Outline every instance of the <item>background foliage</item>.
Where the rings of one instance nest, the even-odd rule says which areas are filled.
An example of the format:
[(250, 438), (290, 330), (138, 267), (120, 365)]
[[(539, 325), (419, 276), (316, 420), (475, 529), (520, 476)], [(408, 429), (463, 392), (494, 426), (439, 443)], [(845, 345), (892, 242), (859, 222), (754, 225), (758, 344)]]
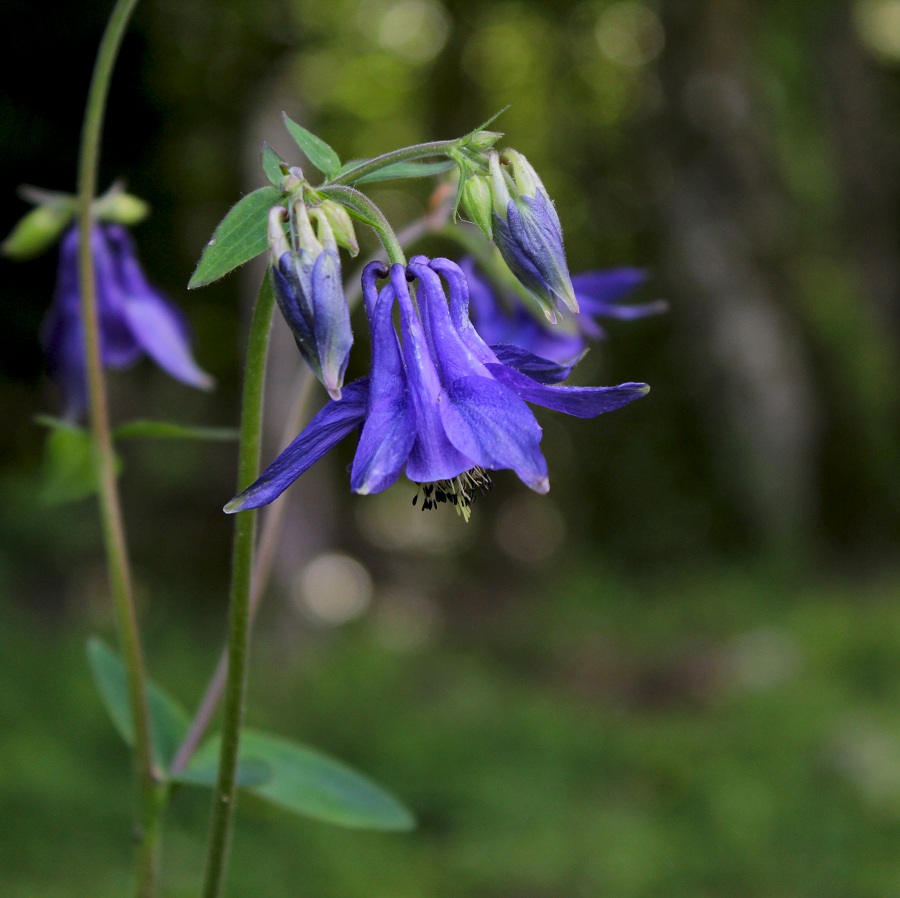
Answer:
[[(371, 500), (348, 495), (342, 457), (325, 460), (294, 491), (285, 546), (256, 654), (253, 721), (333, 751), (394, 788), (423, 818), (413, 837), (357, 835), (297, 822), (246, 801), (233, 894), (565, 896), (883, 896), (896, 894), (900, 760), (896, 549), (900, 504), (896, 475), (900, 259), (897, 198), (900, 30), (896, 0), (584, 2), (479, 4), (463, 0), (335, 0), (331, 3), (146, 0), (126, 41), (111, 99), (101, 183), (122, 176), (155, 210), (137, 232), (146, 269), (191, 317), (200, 361), (220, 383), (213, 396), (196, 395), (146, 366), (112, 379), (115, 415), (233, 426), (244, 312), (257, 270), (188, 294), (184, 288), (204, 242), (231, 202), (264, 182), (257, 159), (262, 139), (292, 159), (281, 110), (325, 137), (346, 159), (462, 133), (508, 103), (499, 125), (541, 173), (560, 210), (572, 271), (629, 263), (651, 272), (643, 298), (667, 297), (670, 314), (638, 323), (616, 323), (578, 370), (584, 384), (646, 379), (654, 389), (640, 404), (591, 423), (542, 417), (554, 489), (540, 501), (506, 478), (465, 527), (452, 516), (414, 512), (402, 486)], [(90, 629), (110, 630), (92, 503), (40, 504), (42, 431), (31, 419), (56, 403), (43, 372), (38, 334), (54, 285), (50, 258), (22, 266), (4, 263), (0, 563), (5, 719), (0, 809), (19, 824), (0, 838), (4, 895), (120, 894), (126, 874), (126, 761), (91, 692), (81, 647)], [(125, 498), (154, 674), (185, 701), (196, 700), (222, 634), (229, 524), (217, 509), (231, 494), (233, 451), (218, 444), (148, 442), (125, 445)], [(9, 196), (18, 182), (68, 190), (74, 178), (80, 112), (107, 5), (70, 9), (5, 3), (0, 18), (9, 48), (28, 44), (39, 26), (43, 53), (63, 75), (51, 84), (20, 74), (14, 52), (2, 54), (0, 166)], [(171, 895), (194, 889), (206, 806), (186, 793), (173, 812)], [(377, 199), (400, 222), (422, 214), (428, 189), (382, 188)], [(294, 361), (275, 359), (271, 454), (275, 452)], [(81, 882), (45, 862), (49, 842), (80, 866), (91, 840)], [(7, 231), (26, 206), (10, 200), (0, 223)]]

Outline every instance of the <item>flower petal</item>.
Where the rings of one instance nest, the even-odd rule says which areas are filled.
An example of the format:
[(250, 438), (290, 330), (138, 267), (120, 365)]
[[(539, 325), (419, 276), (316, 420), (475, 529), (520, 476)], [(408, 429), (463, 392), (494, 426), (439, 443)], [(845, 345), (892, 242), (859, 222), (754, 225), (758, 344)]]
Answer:
[(407, 379), (403, 366), (392, 317), (395, 294), (393, 286), (389, 285), (382, 290), (376, 303), (367, 302), (372, 336), (372, 366), (366, 417), (351, 470), (351, 489), (360, 494), (370, 494), (382, 491), (397, 481), (409, 455), (416, 437), (415, 414), (408, 394)]
[(566, 379), (583, 355), (579, 356), (564, 364), (539, 356), (517, 345), (503, 344), (495, 344), (490, 347), (500, 364), (514, 369), (527, 375), (537, 382), (544, 384), (554, 384)]
[(442, 408), (442, 416), (447, 434), (456, 446), (479, 466), (493, 470), (512, 469), (526, 485), (537, 492), (544, 493), (550, 488), (546, 461), (540, 449), (541, 429), (528, 406), (510, 390), (492, 379), (474, 376), (456, 379), (447, 389), (451, 404)]
[(416, 418), (416, 435), (407, 464), (406, 476), (417, 482), (428, 482), (451, 478), (471, 468), (474, 463), (460, 452), (449, 439), (444, 429), (441, 412), (449, 403), (449, 398), (441, 383), (429, 350), (428, 342), (411, 300), (403, 266), (394, 264), (391, 269), (391, 280), (399, 302), (402, 339), (402, 354), (407, 373), (410, 399)]
[(273, 501), (302, 475), (310, 467), (330, 450), (364, 420), (369, 388), (368, 378), (361, 378), (347, 385), (340, 401), (330, 400), (291, 443), (267, 468), (253, 484), (230, 501), (224, 508), (226, 514), (261, 507)]
[(497, 380), (510, 388), (520, 397), (528, 402), (583, 418), (590, 418), (621, 407), (645, 395), (650, 389), (648, 385), (640, 383), (627, 383), (610, 387), (578, 387), (541, 384), (524, 374), (502, 365), (487, 365), (489, 370)]

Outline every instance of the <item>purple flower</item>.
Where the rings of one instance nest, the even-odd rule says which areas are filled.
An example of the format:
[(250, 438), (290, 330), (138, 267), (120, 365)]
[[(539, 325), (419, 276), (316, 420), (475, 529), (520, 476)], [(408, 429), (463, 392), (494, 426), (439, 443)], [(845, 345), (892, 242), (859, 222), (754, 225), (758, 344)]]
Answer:
[[(616, 409), (644, 395), (650, 388), (638, 382), (599, 388), (547, 385), (525, 373), (531, 365), (546, 366), (548, 362), (523, 352), (514, 364), (504, 364), (475, 331), (468, 317), (468, 287), (463, 271), (452, 261), (418, 256), (407, 267), (392, 265), (389, 282), (378, 291), (375, 280), (389, 274), (381, 263), (371, 263), (363, 273), (363, 293), (372, 339), (372, 365), (370, 375), (346, 385), (341, 401), (329, 401), (300, 434), (247, 490), (235, 497), (224, 509), (230, 513), (267, 505), (357, 426), (362, 429), (350, 473), (350, 487), (359, 494), (379, 493), (394, 484), (404, 472), (409, 479), (423, 487), (426, 509), (441, 501), (451, 501), (466, 518), (475, 492), (491, 487), (489, 470), (510, 469), (535, 492), (544, 493), (550, 488), (546, 462), (540, 449), (541, 429), (525, 401), (586, 418)], [(399, 312), (399, 336), (394, 325), (395, 306)], [(415, 300), (410, 292), (409, 282), (416, 283)]]
[[(148, 355), (167, 373), (189, 385), (203, 389), (211, 388), (213, 380), (195, 364), (190, 349), (187, 323), (178, 309), (147, 281), (139, 262), (133, 240), (124, 227), (103, 222), (94, 226), (91, 237), (95, 274), (101, 357), (104, 367), (118, 369), (132, 365), (144, 354)], [(65, 418), (75, 420), (83, 416), (87, 407), (87, 387), (78, 257), (79, 234), (74, 226), (63, 236), (54, 298), (41, 330), (50, 374), (62, 388)]]
[(348, 305), (343, 293), (341, 268), (336, 241), (327, 216), (319, 209), (315, 209), (319, 231), (317, 236), (302, 198), (298, 198), (291, 205), (289, 216), (291, 224), (291, 243), (285, 235), (282, 224), (284, 209), (279, 205), (270, 210), (268, 231), (271, 270), (276, 299), (280, 309), (294, 336), (296, 344), (303, 358), (334, 400), (339, 400), (353, 339)]
[(534, 169), (520, 153), (509, 149), (504, 151), (503, 157), (512, 171), (512, 177), (502, 168), (500, 155), (494, 150), (489, 155), (494, 209), (492, 220), (493, 240), (511, 271), (536, 299), (550, 322), (556, 323), (556, 308), (567, 307), (573, 314), (579, 311), (578, 303), (569, 274), (563, 244), (561, 224), (552, 201)]
[(483, 339), (501, 355), (510, 351), (510, 347), (520, 347), (538, 356), (558, 363), (562, 366), (574, 364), (586, 349), (588, 339), (603, 339), (605, 332), (595, 318), (635, 319), (664, 311), (668, 306), (664, 301), (627, 305), (619, 302), (646, 281), (644, 271), (632, 268), (621, 268), (581, 273), (570, 278), (581, 310), (574, 316), (564, 315), (561, 325), (550, 326), (531, 313), (519, 299), (511, 292), (499, 298), (487, 280), (478, 273), (471, 258), (466, 256), (460, 263), (469, 283), (472, 315), (476, 329)]

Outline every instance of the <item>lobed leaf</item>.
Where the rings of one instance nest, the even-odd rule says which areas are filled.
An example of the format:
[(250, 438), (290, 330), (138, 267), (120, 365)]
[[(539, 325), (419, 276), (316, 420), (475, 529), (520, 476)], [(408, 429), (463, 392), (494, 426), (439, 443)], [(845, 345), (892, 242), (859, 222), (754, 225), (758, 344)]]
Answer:
[[(128, 745), (134, 745), (134, 732), (126, 672), (123, 662), (117, 654), (98, 638), (94, 637), (88, 641), (87, 651), (90, 667), (101, 698), (116, 729)], [(163, 770), (168, 767), (187, 732), (189, 724), (188, 715), (178, 702), (150, 680), (147, 687), (147, 693), (154, 758)]]
[[(414, 817), (400, 802), (382, 788), (348, 766), (320, 752), (268, 733), (246, 729), (241, 736), (240, 760), (241, 768), (249, 773), (267, 767), (270, 777), (262, 783), (245, 784), (249, 791), (294, 813), (346, 827), (389, 831), (408, 830), (414, 826)], [(220, 740), (217, 735), (200, 748), (183, 774), (177, 775), (180, 781), (208, 784), (218, 760)]]
[(341, 161), (336, 152), (324, 141), (291, 119), (283, 113), (284, 122), (289, 132), (294, 140), (313, 165), (328, 178), (334, 178), (341, 169)]
[(286, 166), (286, 162), (280, 156), (269, 144), (263, 141), (262, 150), (262, 165), (264, 172), (273, 186), (279, 187), (284, 176), (282, 166)]
[(188, 285), (190, 289), (211, 283), (267, 250), (267, 219), (269, 210), (282, 202), (282, 192), (272, 185), (260, 188), (245, 196), (232, 207), (218, 226), (206, 247)]

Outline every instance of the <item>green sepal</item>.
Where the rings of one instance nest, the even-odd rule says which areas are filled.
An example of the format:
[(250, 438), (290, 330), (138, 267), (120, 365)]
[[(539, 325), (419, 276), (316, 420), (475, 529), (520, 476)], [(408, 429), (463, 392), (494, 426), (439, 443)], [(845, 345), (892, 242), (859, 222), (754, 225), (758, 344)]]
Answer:
[(113, 431), (113, 439), (178, 439), (212, 441), (236, 441), (239, 437), (239, 431), (234, 428), (219, 428), (183, 425), (167, 421), (135, 420), (117, 426)]
[[(134, 745), (134, 729), (125, 667), (120, 657), (101, 640), (95, 637), (88, 640), (87, 649), (88, 659), (94, 680), (104, 705), (116, 729), (128, 745)], [(187, 733), (189, 725), (188, 715), (178, 702), (153, 682), (147, 681), (147, 695), (154, 760), (159, 766), (161, 773), (168, 768)]]
[(264, 252), (268, 248), (267, 231), (269, 210), (282, 202), (283, 193), (273, 185), (260, 188), (245, 196), (232, 207), (220, 223), (206, 247), (188, 285), (192, 289), (215, 281)]
[[(40, 500), (49, 505), (61, 504), (81, 500), (97, 492), (97, 477), (93, 457), (93, 441), (90, 433), (72, 422), (48, 416), (36, 416), (35, 422), (51, 429), (45, 444), (41, 487), (39, 494)], [(114, 462), (117, 475), (121, 470), (121, 460), (117, 457)]]
[(281, 182), (287, 170), (287, 164), (273, 148), (267, 143), (263, 141), (261, 156), (262, 166), (265, 174), (273, 186), (280, 187)]
[(341, 169), (341, 162), (339, 156), (328, 144), (283, 113), (283, 118), (287, 129), (298, 146), (314, 166), (328, 178), (334, 178)]
[(348, 212), (350, 216), (360, 222), (376, 229), (380, 227), (382, 222), (373, 212), (374, 204), (362, 193), (354, 188), (341, 185), (333, 185), (318, 189), (317, 193), (330, 198), (341, 204)]
[(63, 232), (72, 221), (75, 214), (75, 197), (68, 197), (62, 200), (54, 201), (39, 205), (29, 211), (19, 220), (5, 240), (0, 245), (0, 253), (13, 260), (22, 261), (37, 257), (56, 243)]
[[(272, 734), (253, 730), (244, 730), (241, 735), (240, 764), (253, 771), (255, 765), (266, 765), (271, 777), (265, 782), (246, 786), (250, 792), (296, 814), (351, 828), (391, 831), (410, 830), (415, 824), (414, 816), (397, 799), (367, 778), (341, 762), (322, 753)], [(176, 775), (180, 782), (195, 782), (199, 776), (208, 785), (210, 771), (215, 771), (219, 756), (220, 738), (216, 736), (200, 747), (183, 773)]]

